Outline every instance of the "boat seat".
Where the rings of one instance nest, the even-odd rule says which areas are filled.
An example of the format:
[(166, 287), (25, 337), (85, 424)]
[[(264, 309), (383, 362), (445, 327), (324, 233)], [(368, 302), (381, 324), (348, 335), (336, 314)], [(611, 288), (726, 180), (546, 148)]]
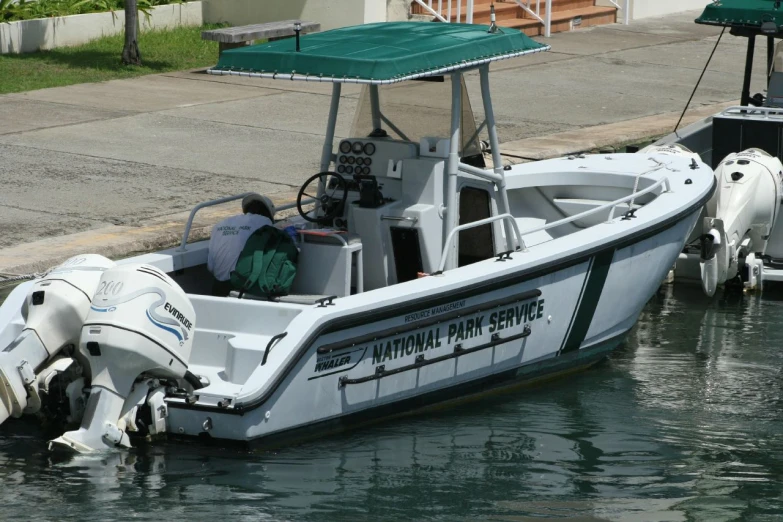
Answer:
[(361, 244), (361, 236), (354, 234), (339, 233), (334, 231), (327, 231), (323, 232), (316, 230), (309, 230), (305, 229), (299, 231), (300, 237), (304, 242), (309, 243), (335, 245), (340, 245), (340, 246)]
[(328, 229), (319, 230), (305, 229), (298, 231), (300, 236), (300, 252), (296, 276), (291, 289), (291, 294), (323, 297), (332, 295), (340, 297), (363, 292), (363, 280), (362, 241), (359, 235)]
[(230, 396), (231, 386), (244, 384), (262, 360), (267, 345), (272, 336), (241, 333), (233, 333), (225, 331), (197, 331), (199, 345), (208, 348), (192, 358), (189, 370), (196, 375), (206, 377), (214, 391), (223, 390), (218, 392)]

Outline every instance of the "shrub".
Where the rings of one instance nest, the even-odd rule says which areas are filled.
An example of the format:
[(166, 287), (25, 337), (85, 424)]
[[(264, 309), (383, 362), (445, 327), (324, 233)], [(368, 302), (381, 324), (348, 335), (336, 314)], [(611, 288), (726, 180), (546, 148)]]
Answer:
[[(15, 2), (11, 0), (0, 0), (0, 22), (7, 22), (23, 20), (100, 12), (111, 12), (124, 9), (124, 0), (19, 0)], [(138, 0), (138, 6), (140, 11), (148, 15), (152, 7), (174, 3), (182, 3), (182, 0)]]

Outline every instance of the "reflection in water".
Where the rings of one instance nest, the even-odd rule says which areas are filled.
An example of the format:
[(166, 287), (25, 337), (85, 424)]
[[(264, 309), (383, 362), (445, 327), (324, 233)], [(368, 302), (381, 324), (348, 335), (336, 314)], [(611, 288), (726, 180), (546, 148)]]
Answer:
[(332, 520), (362, 519), (471, 520), (483, 517), (522, 520), (532, 517), (580, 516), (584, 520), (774, 520), (783, 510), (781, 480), (781, 353), (783, 302), (755, 297), (705, 300), (698, 289), (665, 288), (651, 301), (625, 347), (600, 366), (575, 377), (431, 415), (409, 418), (271, 453), (181, 443), (159, 444), (119, 454), (56, 461), (45, 449), (46, 436), (34, 426), (16, 421), (0, 427), (0, 519), (30, 518), (33, 511), (42, 519), (193, 518)]

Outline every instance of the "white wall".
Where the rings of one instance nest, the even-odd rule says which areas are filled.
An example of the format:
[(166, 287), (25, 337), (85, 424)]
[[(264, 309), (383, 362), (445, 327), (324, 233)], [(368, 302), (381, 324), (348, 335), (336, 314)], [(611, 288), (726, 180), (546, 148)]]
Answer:
[(636, 19), (659, 16), (667, 14), (697, 9), (702, 9), (711, 2), (708, 0), (632, 0), (631, 15), (632, 19)]
[(366, 23), (386, 21), (386, 0), (208, 0), (204, 6), (204, 21), (210, 23), (228, 22), (233, 25), (243, 25), (293, 19), (320, 22), (322, 30)]
[[(14, 54), (25, 53), (83, 44), (100, 37), (123, 33), (125, 20), (123, 10), (113, 13), (96, 13), (4, 23), (0, 23), (0, 54)], [(140, 13), (141, 30), (168, 28), (180, 26), (202, 26), (202, 2), (197, 1), (180, 4), (172, 4), (154, 7), (149, 18)]]

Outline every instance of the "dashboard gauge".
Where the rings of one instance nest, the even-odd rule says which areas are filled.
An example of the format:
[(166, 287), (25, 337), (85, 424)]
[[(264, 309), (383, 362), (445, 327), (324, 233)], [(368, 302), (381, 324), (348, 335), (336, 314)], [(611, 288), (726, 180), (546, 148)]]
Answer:
[(352, 150), (354, 154), (358, 154), (362, 153), (363, 149), (363, 145), (359, 142), (355, 142), (353, 145)]
[(339, 165), (337, 169), (337, 172), (340, 174), (346, 173), (345, 172), (346, 167), (343, 165)]
[(356, 164), (359, 165), (364, 165), (364, 158), (360, 157), (359, 156), (356, 160)]
[(363, 170), (363, 174), (366, 175), (370, 175), (371, 171), (369, 167), (364, 167)]
[(356, 158), (352, 156), (349, 156), (347, 159), (347, 163), (350, 165), (352, 165), (356, 162)]
[(348, 174), (353, 174), (354, 170), (355, 169), (351, 166), (347, 166), (346, 168), (345, 166), (345, 172)]
[(372, 158), (368, 158), (370, 157), (366, 158), (365, 157), (364, 164), (369, 166), (370, 165), (372, 164)]
[[(375, 145), (372, 143), (368, 143), (364, 145), (363, 150), (365, 154), (369, 156), (373, 155), (376, 149)], [(356, 148), (354, 144), (354, 152)]]
[(339, 161), (341, 164), (345, 164), (347, 161), (347, 156), (343, 155), (341, 157), (340, 155)]
[(344, 154), (350, 153), (352, 149), (352, 144), (348, 141), (342, 141), (340, 145), (339, 150)]

